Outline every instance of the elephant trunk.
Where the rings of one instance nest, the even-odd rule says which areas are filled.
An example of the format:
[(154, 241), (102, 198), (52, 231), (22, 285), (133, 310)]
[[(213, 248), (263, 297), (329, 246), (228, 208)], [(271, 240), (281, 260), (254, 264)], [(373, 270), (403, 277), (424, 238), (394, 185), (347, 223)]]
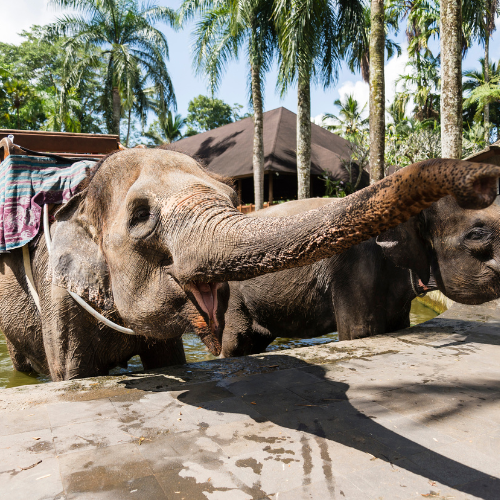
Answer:
[(203, 284), (234, 280), (242, 280), (292, 267), (304, 266), (342, 252), (407, 220), (444, 196), (453, 195), (463, 209), (484, 209), (493, 202), (497, 193), (497, 179), (500, 175), (500, 167), (457, 160), (435, 159), (408, 166), (383, 180), (334, 203), (297, 215), (278, 218), (256, 218), (241, 214), (224, 198), (217, 205), (202, 192), (187, 196), (175, 203), (168, 218), (171, 222), (168, 232), (172, 237), (174, 253), (173, 274), (181, 284)]

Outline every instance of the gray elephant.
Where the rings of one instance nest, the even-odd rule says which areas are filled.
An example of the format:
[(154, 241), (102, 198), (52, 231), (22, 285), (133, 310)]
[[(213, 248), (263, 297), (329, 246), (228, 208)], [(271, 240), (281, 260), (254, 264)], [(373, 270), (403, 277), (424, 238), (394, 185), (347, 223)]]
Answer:
[[(446, 197), (404, 223), (343, 253), (299, 269), (287, 270), (241, 282), (230, 282), (231, 294), (223, 339), (222, 355), (227, 357), (262, 352), (277, 337), (310, 338), (338, 331), (340, 341), (391, 332), (408, 327), (411, 302), (417, 294), (437, 288), (454, 301), (469, 304), (479, 304), (500, 297), (500, 207), (495, 204), (481, 211), (462, 210), (452, 197)], [(312, 199), (287, 203), (254, 213), (254, 217), (264, 218), (298, 214), (333, 202), (327, 199)], [(428, 284), (431, 270), (435, 280), (435, 285)]]
[[(500, 167), (449, 160), (434, 160), (414, 165), (337, 203), (295, 216), (268, 219), (245, 216), (236, 210), (237, 198), (232, 188), (201, 168), (194, 160), (182, 154), (160, 149), (148, 150), (133, 149), (112, 154), (99, 163), (76, 195), (58, 211), (50, 230), (52, 239), (50, 259), (43, 241), (32, 251), (31, 260), (35, 284), (40, 299), (41, 313), (37, 320), (32, 297), (26, 293), (25, 279), (19, 275), (20, 251), (1, 258), (0, 273), (1, 307), (0, 322), (17, 365), (49, 372), (53, 380), (103, 374), (124, 355), (119, 343), (130, 341), (102, 326), (72, 299), (68, 291), (76, 293), (105, 315), (147, 339), (148, 350), (144, 353), (141, 339), (128, 351), (152, 356), (147, 367), (185, 362), (181, 338), (193, 315), (189, 312), (192, 304), (209, 328), (213, 346), (222, 333), (228, 301), (228, 280), (245, 280), (264, 274), (309, 264), (341, 252), (408, 219), (444, 196), (452, 194), (461, 206), (475, 209), (487, 207), (494, 200)], [(26, 319), (21, 326), (20, 314)]]

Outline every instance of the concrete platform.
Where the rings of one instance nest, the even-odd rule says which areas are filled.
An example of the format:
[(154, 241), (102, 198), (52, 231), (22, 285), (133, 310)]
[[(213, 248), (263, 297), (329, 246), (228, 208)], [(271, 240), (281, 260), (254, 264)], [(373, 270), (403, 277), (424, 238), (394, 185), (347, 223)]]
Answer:
[(388, 336), (283, 351), (256, 356), (200, 363), (131, 376), (107, 377), (0, 390), (0, 497), (7, 500), (70, 499), (280, 500), (305, 499), (496, 499), (500, 499), (500, 310), (494, 302), (480, 307), (455, 306), (442, 316), (417, 327)]

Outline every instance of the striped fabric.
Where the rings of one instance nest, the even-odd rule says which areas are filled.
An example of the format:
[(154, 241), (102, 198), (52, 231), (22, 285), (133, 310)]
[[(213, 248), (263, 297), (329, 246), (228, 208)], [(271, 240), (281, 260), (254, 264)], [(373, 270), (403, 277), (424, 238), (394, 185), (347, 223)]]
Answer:
[(62, 164), (51, 158), (19, 155), (9, 155), (0, 165), (0, 254), (24, 245), (36, 237), (41, 225), (43, 204), (63, 204), (75, 193), (77, 187), (86, 176), (88, 171), (96, 162), (84, 160), (74, 163)]

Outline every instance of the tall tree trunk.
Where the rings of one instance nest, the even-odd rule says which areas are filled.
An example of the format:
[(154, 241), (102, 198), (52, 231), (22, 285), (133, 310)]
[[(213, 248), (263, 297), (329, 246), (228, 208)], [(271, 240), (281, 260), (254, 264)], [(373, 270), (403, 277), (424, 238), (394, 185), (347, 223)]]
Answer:
[(369, 118), (370, 140), (370, 153), (369, 157), (371, 177), (369, 182), (374, 183), (380, 180), (384, 177), (385, 135), (385, 88), (384, 65), (385, 41), (384, 16), (384, 0), (371, 0), (371, 22), (370, 45), (370, 70), (369, 77), (370, 83)]
[(112, 103), (113, 107), (113, 129), (114, 129), (112, 133), (120, 135), (120, 126), (121, 106), (119, 88), (117, 87), (113, 87)]
[[(489, 29), (487, 26), (485, 37), (485, 43), (484, 66), (484, 77), (485, 83), (489, 83), (489, 44), (490, 34)], [(490, 136), (490, 122), (489, 103), (487, 102), (484, 106), (484, 139), (487, 146), (489, 144)]]
[(252, 94), (254, 117), (253, 162), (254, 194), (255, 210), (259, 210), (263, 208), (264, 198), (264, 156), (263, 133), (263, 109), (261, 89), (260, 68), (256, 65), (252, 65), (251, 69), (252, 83)]
[(298, 199), (310, 198), (310, 177), (311, 155), (311, 128), (310, 105), (310, 80), (309, 76), (299, 75), (298, 82), (297, 126), (297, 167), (298, 189)]
[(132, 108), (131, 107), (128, 111), (128, 122), (127, 129), (126, 144), (127, 149), (129, 146), (129, 141), (131, 125), (131, 112)]
[(461, 0), (441, 0), (441, 7), (440, 21), (442, 74), (441, 81), (441, 130), (442, 158), (461, 158), (462, 151), (463, 116), (462, 111), (462, 56), (461, 52), (462, 42), (461, 36), (462, 16)]

